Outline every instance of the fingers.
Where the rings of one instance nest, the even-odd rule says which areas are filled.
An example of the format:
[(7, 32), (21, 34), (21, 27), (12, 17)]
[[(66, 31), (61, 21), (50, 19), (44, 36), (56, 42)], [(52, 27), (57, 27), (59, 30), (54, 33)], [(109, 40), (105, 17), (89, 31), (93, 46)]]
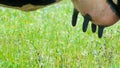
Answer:
[(83, 32), (86, 32), (88, 25), (89, 21), (91, 20), (91, 16), (88, 14), (87, 13), (84, 17), (84, 20), (82, 28)]
[(72, 21), (72, 26), (76, 26), (77, 20), (77, 19), (79, 12), (75, 9), (73, 10)]

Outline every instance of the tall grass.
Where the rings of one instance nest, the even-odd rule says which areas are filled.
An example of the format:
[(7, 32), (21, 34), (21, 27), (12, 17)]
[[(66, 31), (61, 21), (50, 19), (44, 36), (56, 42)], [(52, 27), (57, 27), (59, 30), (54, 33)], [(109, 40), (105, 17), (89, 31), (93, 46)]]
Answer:
[(105, 29), (104, 34), (102, 39), (98, 38), (96, 32), (94, 35), (91, 31), (90, 26), (86, 33), (83, 33), (81, 28), (83, 19), (81, 15), (79, 15), (79, 19), (76, 27), (72, 27), (71, 25), (71, 21), (72, 11), (73, 7), (71, 2), (67, 0), (65, 0), (61, 2), (45, 8), (31, 12), (25, 12), (13, 9), (5, 8), (1, 8), (0, 11), (0, 68), (120, 68), (120, 30), (120, 26), (119, 22), (116, 24), (112, 26)]

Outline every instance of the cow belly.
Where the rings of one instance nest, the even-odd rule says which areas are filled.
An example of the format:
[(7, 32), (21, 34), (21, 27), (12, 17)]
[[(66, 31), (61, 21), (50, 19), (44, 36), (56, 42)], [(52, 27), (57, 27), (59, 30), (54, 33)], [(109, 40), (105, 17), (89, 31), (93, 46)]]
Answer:
[(27, 11), (25, 12), (29, 11), (33, 11), (38, 9), (41, 8), (46, 7), (44, 6), (38, 6), (40, 5), (36, 6), (31, 4), (26, 4), (28, 5), (25, 5), (21, 7), (16, 7), (4, 5), (0, 5), (0, 6), (5, 7), (16, 9), (22, 10), (23, 11)]
[(23, 1), (25, 0), (18, 0), (20, 1), (14, 0), (9, 1), (11, 0), (0, 0), (0, 6), (11, 8), (13, 8), (25, 11), (31, 11), (41, 8), (45, 7), (52, 4), (60, 2), (62, 0), (32, 0), (34, 1), (28, 0)]

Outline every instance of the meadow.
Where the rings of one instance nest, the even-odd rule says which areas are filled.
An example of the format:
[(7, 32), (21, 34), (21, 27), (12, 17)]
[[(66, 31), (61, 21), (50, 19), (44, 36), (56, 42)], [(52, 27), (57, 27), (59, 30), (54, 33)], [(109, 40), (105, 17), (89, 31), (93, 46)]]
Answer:
[(83, 19), (81, 15), (79, 15), (79, 19), (76, 27), (72, 27), (71, 23), (71, 19), (73, 8), (72, 4), (70, 0), (64, 0), (64, 1), (35, 11), (29, 12), (25, 12), (18, 10), (8, 8), (4, 8), (0, 7), (0, 68), (120, 68), (120, 29), (120, 22), (118, 22), (114, 25), (105, 29), (103, 36), (101, 39), (98, 38), (97, 33), (92, 33), (91, 31), (90, 24), (86, 33), (82, 32), (82, 25)]

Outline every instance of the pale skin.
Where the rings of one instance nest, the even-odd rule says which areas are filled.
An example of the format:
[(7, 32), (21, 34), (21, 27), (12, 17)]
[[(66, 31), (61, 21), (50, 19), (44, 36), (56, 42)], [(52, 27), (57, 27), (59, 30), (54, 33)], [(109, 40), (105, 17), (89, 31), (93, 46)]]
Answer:
[[(83, 27), (83, 32), (86, 32), (88, 23), (90, 21), (92, 21), (92, 27), (91, 25), (92, 29), (92, 32), (95, 32), (96, 30), (96, 25), (98, 25), (98, 35), (100, 39), (102, 36), (103, 31), (104, 27), (113, 25), (114, 24), (119, 20), (119, 16), (117, 15), (117, 11), (115, 5), (117, 3), (116, 0), (114, 0), (115, 2), (112, 2), (112, 0), (108, 1), (110, 0), (72, 0), (73, 4), (75, 9), (74, 10), (72, 24), (74, 27), (76, 24), (77, 16), (79, 12), (81, 13), (84, 18)], [(113, 4), (111, 3), (115, 3)]]

